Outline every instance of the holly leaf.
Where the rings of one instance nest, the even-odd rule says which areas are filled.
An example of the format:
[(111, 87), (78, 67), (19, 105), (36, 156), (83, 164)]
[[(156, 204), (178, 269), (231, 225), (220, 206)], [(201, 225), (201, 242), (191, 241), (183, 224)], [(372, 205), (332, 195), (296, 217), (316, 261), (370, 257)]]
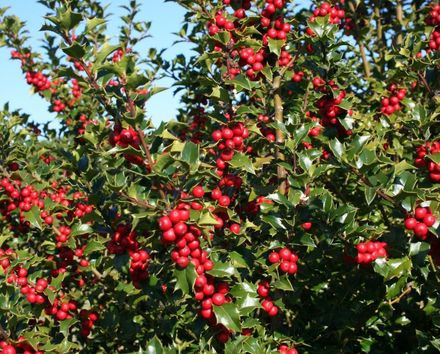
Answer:
[(220, 306), (213, 305), (213, 310), (217, 320), (217, 322), (222, 324), (229, 329), (237, 332), (241, 331), (240, 318), (239, 311), (234, 303), (226, 303)]

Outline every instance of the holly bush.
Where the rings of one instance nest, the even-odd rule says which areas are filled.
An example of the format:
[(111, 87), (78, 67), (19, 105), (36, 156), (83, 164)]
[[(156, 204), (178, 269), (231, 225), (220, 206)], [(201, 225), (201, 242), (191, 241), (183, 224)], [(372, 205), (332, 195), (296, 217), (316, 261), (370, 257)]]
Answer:
[[(439, 94), (440, 5), (419, 0), (409, 1), (352, 0), (306, 4), (281, 0), (174, 0), (187, 10), (178, 40), (192, 44), (192, 54), (165, 61), (160, 51), (138, 52), (139, 43), (148, 36), (150, 24), (139, 19), (140, 2), (126, 1), (117, 39), (105, 35), (109, 18), (106, 5), (96, 0), (39, 0), (48, 10), (41, 29), (45, 39), (40, 54), (29, 46), (25, 24), (5, 8), (0, 11), (0, 43), (21, 66), (26, 81), (59, 120), (59, 130), (33, 123), (27, 114), (4, 107), (0, 114), (0, 266), (0, 348), (2, 353), (362, 353), (432, 353), (440, 350), (440, 229), (438, 220), (440, 183)], [(171, 77), (182, 102), (177, 116), (155, 127), (148, 115), (148, 99), (163, 89), (155, 84), (162, 77)]]

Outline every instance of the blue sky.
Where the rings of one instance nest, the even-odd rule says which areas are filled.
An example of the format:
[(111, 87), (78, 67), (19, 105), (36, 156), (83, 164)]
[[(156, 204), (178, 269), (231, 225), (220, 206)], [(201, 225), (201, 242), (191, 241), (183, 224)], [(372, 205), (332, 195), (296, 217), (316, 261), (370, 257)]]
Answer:
[[(184, 9), (174, 3), (161, 0), (142, 1), (142, 10), (137, 19), (152, 21), (151, 33), (152, 37), (147, 39), (137, 48), (139, 52), (147, 52), (148, 48), (153, 47), (159, 49), (168, 48), (164, 56), (170, 59), (179, 53), (189, 54), (190, 48), (184, 44), (180, 44), (173, 47), (171, 45), (178, 38), (171, 33), (179, 31), (183, 20)], [(6, 48), (0, 48), (0, 77), (2, 77), (2, 85), (0, 85), (0, 106), (9, 101), (11, 110), (21, 108), (23, 112), (30, 114), (34, 121), (42, 123), (54, 119), (54, 115), (47, 111), (48, 103), (36, 95), (32, 95), (21, 71), (19, 61), (10, 60), (10, 50)], [(32, 38), (31, 43), (33, 50), (38, 50), (44, 33), (39, 32), (47, 9), (35, 0), (3, 0), (0, 6), (10, 6), (9, 14), (15, 14), (27, 23), (27, 28)], [(171, 89), (160, 93), (152, 98), (147, 105), (147, 115), (152, 117), (155, 124), (174, 118), (179, 102), (178, 98), (173, 97)], [(117, 17), (123, 13), (119, 6), (128, 2), (128, 0), (114, 0), (108, 1), (104, 0), (103, 3), (110, 3), (109, 11), (114, 14), (108, 26), (110, 36), (117, 35), (120, 23)], [(172, 81), (164, 80), (159, 85), (169, 87)], [(56, 123), (50, 126), (56, 127)]]

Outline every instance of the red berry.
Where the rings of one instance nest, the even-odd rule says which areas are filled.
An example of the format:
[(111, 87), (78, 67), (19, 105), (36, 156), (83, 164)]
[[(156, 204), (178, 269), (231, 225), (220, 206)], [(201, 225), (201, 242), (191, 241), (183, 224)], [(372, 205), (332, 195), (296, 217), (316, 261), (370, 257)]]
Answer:
[(261, 284), (258, 287), (257, 291), (260, 296), (263, 297), (267, 297), (269, 294), (269, 289)]
[(231, 202), (229, 197), (225, 195), (221, 196), (218, 200), (220, 206), (226, 207), (230, 205), (230, 201)]
[(272, 301), (268, 299), (264, 299), (266, 300), (263, 300), (262, 304), (261, 304), (263, 308), (266, 312), (268, 312), (272, 309), (274, 305)]
[(280, 257), (284, 260), (289, 261), (292, 253), (288, 248), (282, 248), (279, 252)]
[(423, 223), (419, 223), (414, 227), (414, 231), (415, 235), (423, 239), (427, 236), (428, 232), (428, 226)]
[(294, 274), (296, 273), (298, 268), (297, 269), (297, 264), (293, 262), (290, 262), (288, 272), (290, 274)]
[(410, 230), (414, 229), (415, 225), (416, 227), (417, 221), (415, 218), (409, 217), (411, 218), (407, 218), (404, 223), (406, 229)]
[(423, 218), (423, 223), (428, 227), (430, 227), (434, 225), (436, 221), (436, 218), (431, 214), (427, 215)]
[(291, 262), (287, 261), (282, 261), (279, 267), (279, 268), (282, 272), (287, 273), (289, 272)]
[(182, 268), (186, 268), (188, 266), (189, 262), (189, 261), (188, 257), (179, 257), (176, 262), (178, 266)]
[(176, 235), (179, 236), (183, 236), (188, 230), (188, 226), (183, 222), (177, 222), (179, 223), (175, 224), (173, 228)]
[(165, 242), (169, 242), (170, 243), (175, 241), (176, 239), (176, 235), (174, 231), (174, 229), (169, 229), (169, 230), (164, 232), (162, 236), (162, 240)]
[(419, 207), (415, 209), (415, 218), (420, 220), (424, 218), (428, 213), (427, 209), (423, 207)]
[(181, 221), (180, 214), (178, 210), (172, 210), (169, 214), (169, 218), (172, 223), (175, 224)]
[(312, 223), (310, 222), (306, 222), (301, 225), (301, 226), (304, 230), (309, 231), (311, 229), (312, 225)]
[(278, 263), (280, 261), (280, 257), (279, 253), (275, 252), (271, 252), (273, 253), (270, 253), (268, 258), (269, 262), (273, 264), (274, 263)]
[(193, 196), (197, 198), (201, 198), (203, 197), (205, 193), (202, 186), (197, 186), (193, 188), (192, 192)]
[(230, 231), (235, 234), (239, 234), (240, 232), (240, 225), (236, 223), (232, 224), (230, 226)]
[(164, 216), (160, 218), (159, 219), (159, 227), (162, 231), (166, 231), (172, 228), (172, 223), (169, 217), (168, 216)]
[(224, 295), (220, 293), (215, 293), (212, 297), (212, 303), (217, 306), (221, 306), (226, 300)]
[(16, 354), (16, 352), (15, 348), (11, 345), (7, 345), (2, 348), (2, 352), (0, 353), (5, 354)]
[(277, 315), (278, 313), (278, 307), (274, 305), (268, 312), (268, 315), (272, 317)]

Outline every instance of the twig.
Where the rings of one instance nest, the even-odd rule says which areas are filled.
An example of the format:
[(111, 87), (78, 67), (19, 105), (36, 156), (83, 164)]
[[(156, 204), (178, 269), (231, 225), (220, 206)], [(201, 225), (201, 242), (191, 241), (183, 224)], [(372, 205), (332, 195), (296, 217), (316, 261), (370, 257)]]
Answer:
[(142, 145), (145, 153), (146, 157), (151, 169), (154, 167), (154, 162), (152, 158), (150, 150), (145, 140), (145, 136), (143, 130), (140, 128), (138, 128), (137, 131)]
[(0, 336), (7, 341), (9, 340), (9, 336), (5, 329), (0, 325)]
[[(154, 166), (154, 162), (152, 158), (150, 150), (145, 140), (145, 136), (143, 130), (140, 128), (138, 128), (137, 131), (142, 145), (149, 165), (151, 170)], [(128, 106), (128, 108), (133, 119), (137, 118), (136, 117), (136, 106), (134, 102), (129, 95), (128, 91), (124, 85), (125, 91), (125, 95), (127, 100)]]
[(389, 304), (390, 305), (394, 305), (392, 304), (399, 303), (402, 299), (402, 298), (408, 294), (412, 291), (412, 287), (410, 286), (401, 293), (398, 297), (393, 300), (388, 302)]
[[(386, 200), (396, 206), (400, 207), (396, 201), (391, 197), (382, 191), (383, 190), (378, 189), (376, 192), (380, 197)], [(353, 173), (355, 173), (360, 179), (363, 183), (364, 184), (370, 187), (372, 187), (371, 183), (368, 180), (364, 175), (354, 168), (352, 167), (351, 169)]]
[(298, 52), (289, 62), (289, 63), (280, 70), (280, 76), (283, 77), (286, 71), (292, 66), (293, 66), (296, 61), (298, 57)]
[(440, 284), (440, 279), (438, 275), (437, 274), (437, 268), (435, 264), (431, 255), (429, 255), (428, 258), (431, 266), (435, 275), (437, 282), (439, 282)]
[[(283, 123), (284, 118), (283, 113), (283, 104), (280, 91), (281, 85), (281, 80), (282, 76), (278, 75), (274, 78), (273, 84), (274, 92), (274, 102), (275, 120), (280, 123)], [(284, 195), (286, 193), (287, 187), (286, 180), (287, 172), (282, 166), (277, 166), (277, 176), (279, 181), (281, 181), (278, 189), (280, 193)], [(276, 142), (279, 144), (283, 144), (285, 139), (284, 135), (281, 129), (276, 129)], [(277, 147), (276, 153), (277, 159), (281, 161), (284, 161), (284, 157)]]
[(364, 68), (366, 78), (369, 78), (371, 75), (370, 67), (365, 52), (365, 47), (363, 43), (360, 39), (359, 32), (359, 28), (358, 28), (356, 11), (357, 11), (352, 1), (349, 1), (349, 5), (350, 9), (352, 12), (354, 17), (352, 22), (354, 26), (355, 33), (355, 37), (358, 44), (360, 53)]
[(91, 270), (94, 275), (99, 279), (102, 279), (103, 278), (103, 274), (100, 273), (97, 269), (92, 267)]
[(308, 86), (305, 93), (303, 106), (302, 107), (302, 111), (305, 115), (305, 111), (307, 107), (308, 103), (309, 92), (310, 92), (309, 86)]
[[(96, 97), (111, 115), (115, 118), (116, 122), (120, 122), (120, 117), (117, 111), (111, 105), (106, 96), (105, 90), (99, 86), (91, 72), (88, 66), (82, 58), (78, 60), (87, 76), (88, 80), (90, 84), (98, 93)], [(70, 45), (72, 45), (72, 41), (66, 32), (63, 37), (66, 42)]]
[(402, 44), (403, 40), (402, 32), (403, 22), (403, 9), (402, 2), (401, 0), (397, 0), (396, 12), (396, 16), (398, 23), (398, 28), (396, 29), (397, 35), (396, 40), (396, 44), (398, 45)]
[(150, 209), (156, 209), (156, 207), (152, 205), (145, 201), (140, 200), (136, 198), (131, 197), (124, 193), (120, 192), (119, 194), (128, 200), (139, 206)]
[(431, 96), (433, 93), (430, 86), (429, 85), (424, 75), (422, 75), (419, 71), (418, 75), (421, 80), (423, 84), (430, 94)]

